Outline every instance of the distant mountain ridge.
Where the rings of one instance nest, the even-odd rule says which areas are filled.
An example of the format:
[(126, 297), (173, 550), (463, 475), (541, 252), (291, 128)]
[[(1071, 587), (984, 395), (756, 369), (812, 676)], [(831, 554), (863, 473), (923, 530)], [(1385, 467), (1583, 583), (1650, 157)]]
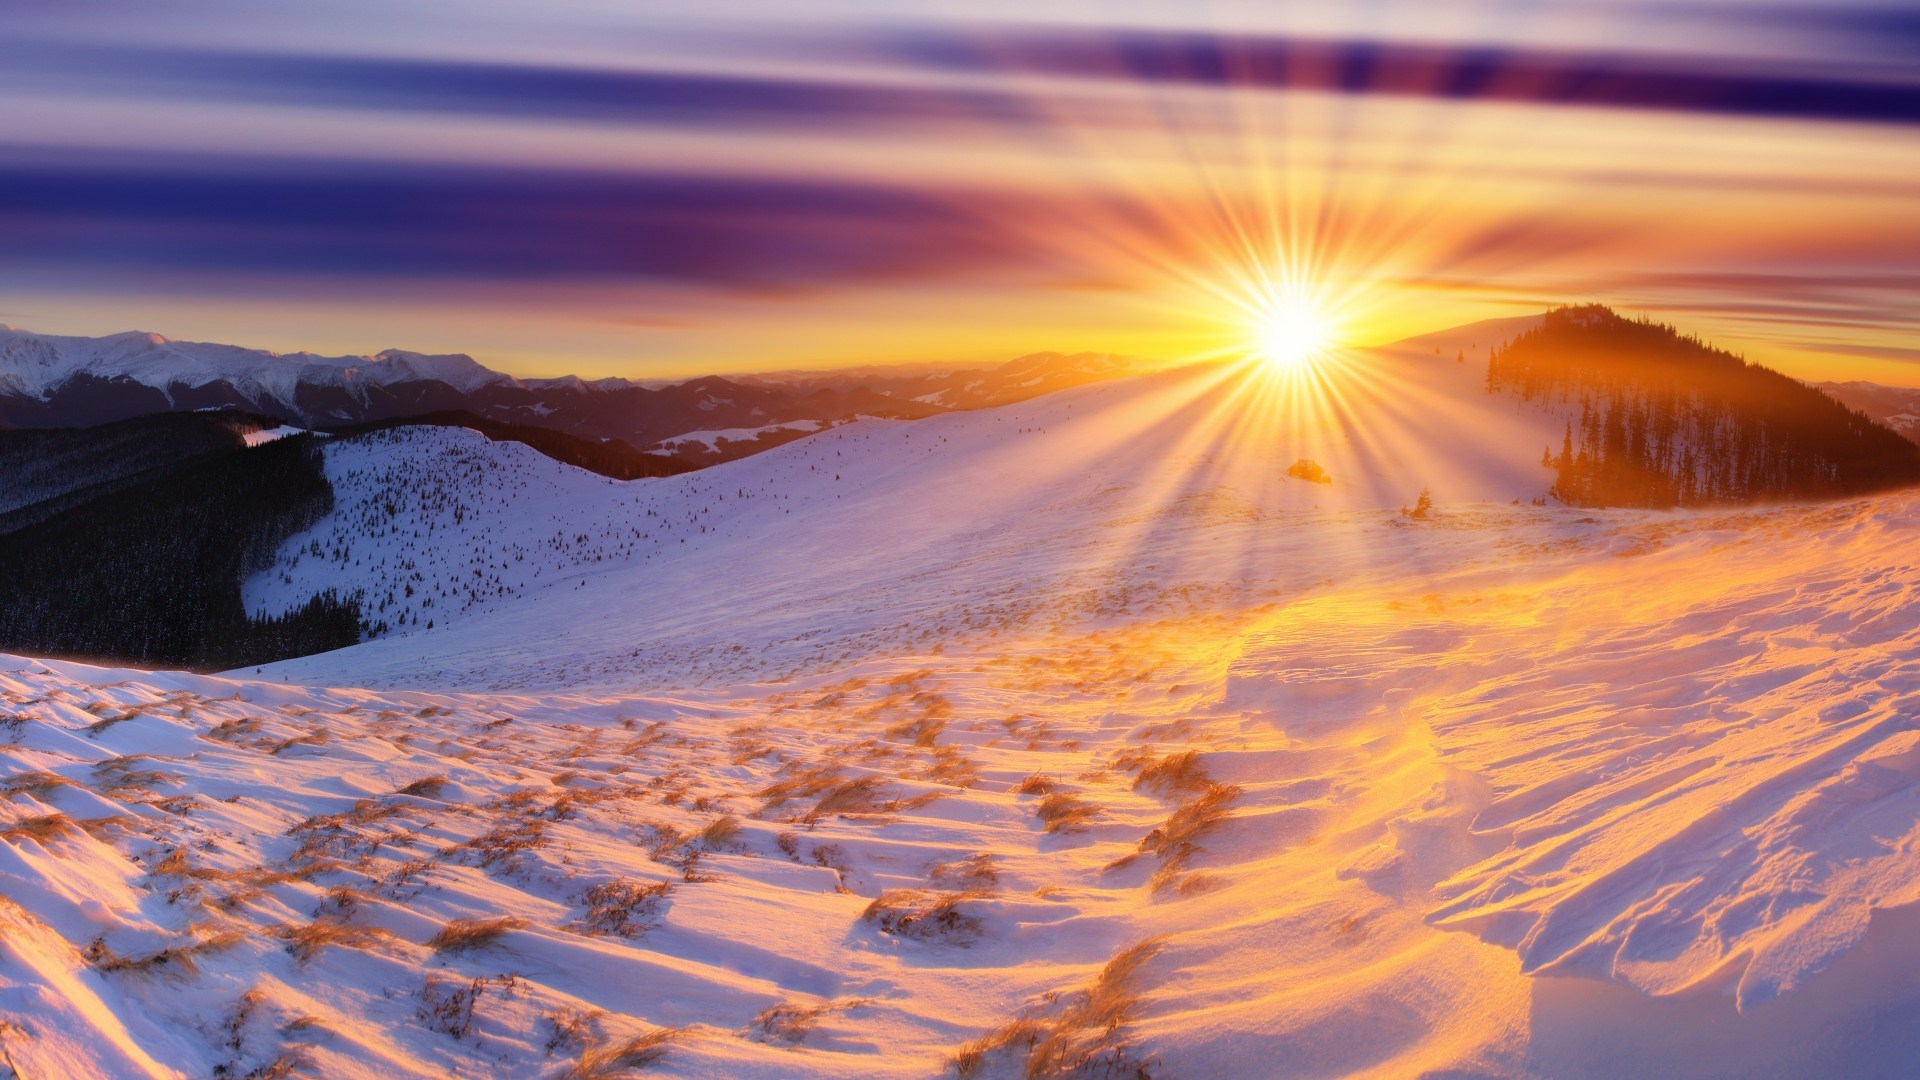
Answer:
[(1844, 382), (1820, 382), (1811, 384), (1843, 404), (1864, 414), (1884, 426), (1920, 444), (1920, 388), (1895, 387), (1857, 380)]
[[(894, 372), (885, 369), (739, 378), (708, 376), (662, 385), (613, 378), (588, 380), (573, 376), (524, 380), (486, 367), (465, 354), (426, 354), (394, 348), (366, 356), (287, 354), (223, 344), (174, 341), (157, 334), (133, 331), (96, 338), (39, 334), (0, 324), (0, 427), (38, 428), (88, 426), (157, 413), (227, 408), (275, 416), (312, 428), (334, 428), (434, 413), (467, 412), (491, 421), (538, 426), (597, 441), (620, 440), (643, 449), (691, 432), (761, 428), (810, 420), (819, 428), (863, 416), (909, 419), (960, 409), (994, 406), (1129, 372), (1131, 361), (1098, 354), (1036, 354), (997, 366)], [(753, 451), (754, 445), (706, 451), (714, 461)]]

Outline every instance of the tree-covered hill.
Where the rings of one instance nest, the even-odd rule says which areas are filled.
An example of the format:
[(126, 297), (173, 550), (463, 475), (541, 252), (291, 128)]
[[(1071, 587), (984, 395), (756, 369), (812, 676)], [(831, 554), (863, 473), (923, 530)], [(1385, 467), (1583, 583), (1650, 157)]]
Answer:
[(159, 476), (117, 489), (0, 537), (0, 651), (118, 661), (146, 666), (221, 669), (334, 649), (357, 643), (362, 632), (358, 601), (322, 593), (283, 618), (248, 618), (239, 589), (244, 575), (270, 559), (281, 541), (311, 524), (332, 506), (333, 495), (312, 436), (292, 436), (254, 448), (238, 447), (201, 456)]
[(1654, 321), (1624, 318), (1602, 306), (1556, 309), (1538, 326), (1490, 353), (1487, 389), (1510, 392), (1529, 402), (1573, 410), (1560, 447), (1546, 447), (1542, 461), (1556, 471), (1553, 494), (1570, 503), (1591, 506), (1681, 507), (1725, 503), (1844, 497), (1920, 483), (1920, 447), (1814, 388)]

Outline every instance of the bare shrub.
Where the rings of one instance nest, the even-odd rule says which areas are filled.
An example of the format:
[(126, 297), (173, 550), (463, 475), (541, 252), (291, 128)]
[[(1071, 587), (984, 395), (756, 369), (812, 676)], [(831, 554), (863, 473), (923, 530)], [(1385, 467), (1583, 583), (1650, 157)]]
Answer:
[(864, 910), (861, 918), (888, 935), (929, 943), (936, 942), (968, 947), (984, 934), (984, 925), (979, 918), (963, 910), (961, 904), (980, 898), (980, 894), (960, 891), (950, 892), (903, 888), (887, 890)]
[(800, 1045), (825, 1016), (835, 1012), (846, 1011), (869, 1003), (869, 999), (838, 999), (815, 1004), (782, 1002), (763, 1011), (756, 1016), (749, 1029), (751, 1035), (759, 1041), (794, 1046)]
[(642, 883), (630, 881), (611, 881), (592, 886), (581, 898), (588, 909), (586, 915), (574, 925), (588, 933), (633, 937), (643, 934), (657, 925), (663, 905), (673, 886), (669, 882)]
[(457, 1040), (465, 1038), (471, 1030), (477, 1001), (485, 991), (485, 980), (477, 978), (467, 982), (429, 976), (422, 990), (422, 1003), (417, 1015), (430, 1029), (450, 1036)]
[(605, 1014), (599, 1010), (585, 1010), (567, 1007), (548, 1014), (545, 1018), (552, 1031), (544, 1044), (546, 1055), (551, 1056), (561, 1049), (589, 1045), (593, 1038), (598, 1023)]

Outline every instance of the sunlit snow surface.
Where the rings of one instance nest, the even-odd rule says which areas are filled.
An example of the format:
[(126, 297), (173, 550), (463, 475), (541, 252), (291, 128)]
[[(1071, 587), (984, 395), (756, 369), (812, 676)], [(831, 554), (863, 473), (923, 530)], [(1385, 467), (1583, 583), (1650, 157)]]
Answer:
[[(1920, 784), (1919, 500), (1909, 494), (1831, 506), (1669, 514), (1541, 508), (1540, 445), (1562, 422), (1482, 395), (1448, 343), (1444, 358), (1385, 359), (1314, 417), (1247, 383), (1195, 371), (1060, 394), (1011, 408), (905, 424), (861, 423), (686, 478), (615, 484), (464, 432), (372, 436), (327, 447), (341, 507), (308, 537), (329, 554), (270, 570), (249, 591), (260, 610), (326, 585), (370, 588), (407, 559), (436, 626), (222, 680), (0, 658), (0, 742), (12, 793), (0, 831), (0, 1041), (25, 1075), (240, 1074), (283, 1060), (327, 1076), (554, 1075), (663, 1027), (677, 1030), (651, 1068), (667, 1076), (934, 1076), (970, 1041), (1025, 1016), (1029, 1037), (981, 1054), (979, 1076), (1019, 1075), (1027, 1045), (1059, 1067), (1147, 1064), (1153, 1076), (1492, 1075), (1900, 1075), (1920, 1049)], [(472, 949), (432, 947), (449, 919), (518, 918)], [(380, 491), (396, 501), (387, 537), (346, 525)], [(1331, 488), (1284, 477), (1299, 456), (1327, 467)], [(1399, 514), (1425, 484), (1439, 507), (1431, 522)], [(1137, 970), (1102, 973), (1113, 956), (1144, 942)], [(497, 591), (451, 599), (462, 574)]]

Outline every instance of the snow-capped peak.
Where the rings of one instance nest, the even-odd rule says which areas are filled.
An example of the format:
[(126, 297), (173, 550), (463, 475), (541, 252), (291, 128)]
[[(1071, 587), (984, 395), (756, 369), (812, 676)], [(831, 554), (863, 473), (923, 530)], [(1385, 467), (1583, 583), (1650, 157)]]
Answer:
[(490, 370), (464, 354), (432, 355), (393, 348), (371, 356), (322, 356), (305, 352), (286, 354), (225, 344), (176, 341), (154, 332), (129, 331), (98, 337), (39, 334), (0, 325), (0, 391), (45, 399), (74, 378), (84, 375), (102, 379), (122, 379), (165, 391), (176, 386), (195, 388), (224, 381), (244, 395), (290, 404), (302, 384), (351, 388), (436, 380), (467, 393), (491, 384), (511, 381), (509, 376)]

